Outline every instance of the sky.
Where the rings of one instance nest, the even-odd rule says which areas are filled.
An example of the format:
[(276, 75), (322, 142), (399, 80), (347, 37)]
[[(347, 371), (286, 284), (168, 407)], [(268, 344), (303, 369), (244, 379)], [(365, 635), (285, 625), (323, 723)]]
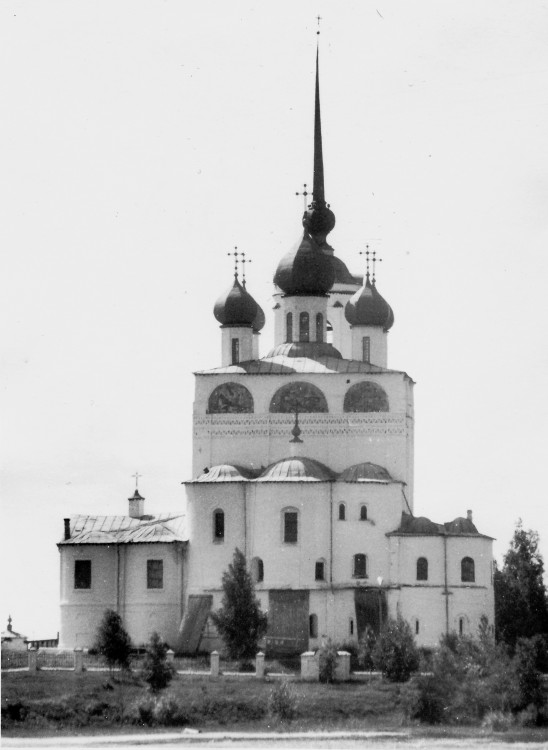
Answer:
[(317, 15), (321, 15), (320, 66), (326, 196), (338, 220), (329, 242), (354, 273), (364, 272), (361, 251), (368, 244), (379, 253), (378, 288), (394, 309), (396, 322), (389, 335), (389, 367), (407, 372), (415, 381), (415, 513), (443, 523), (472, 509), (477, 529), (496, 538), (493, 551), (500, 562), (518, 518), (541, 534), (541, 551), (548, 556), (548, 517), (545, 475), (548, 413), (546, 288), (548, 283), (548, 2), (505, 0), (284, 2), (145, 0), (5, 0), (0, 9), (0, 234), (3, 343), (1, 354), (2, 438), (2, 620), (12, 614), (13, 628), (35, 638), (55, 635), (59, 620), (59, 542), (65, 517), (77, 514), (124, 514), (137, 470), (148, 512), (184, 509), (183, 480), (190, 478), (193, 371), (220, 365), (220, 332), (211, 312), (215, 301), (233, 279), (230, 252), (235, 245), (253, 259), (247, 270), (248, 288), (270, 317), (261, 337), (262, 355), (272, 346), (272, 279), (277, 263), (301, 234), (302, 199), (294, 194), (312, 181), (314, 71)]

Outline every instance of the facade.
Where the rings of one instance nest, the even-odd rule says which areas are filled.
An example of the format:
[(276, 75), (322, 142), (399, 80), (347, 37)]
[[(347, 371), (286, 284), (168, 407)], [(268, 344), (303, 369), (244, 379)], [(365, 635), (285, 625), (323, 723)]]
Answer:
[[(245, 553), (263, 609), (268, 612), (267, 648), (272, 652), (296, 653), (316, 647), (326, 636), (337, 642), (357, 641), (368, 625), (377, 632), (386, 618), (400, 615), (411, 623), (419, 644), (433, 647), (446, 632), (475, 632), (482, 616), (493, 622), (492, 539), (477, 532), (470, 513), (442, 525), (415, 515), (413, 485), (414, 383), (406, 373), (388, 368), (388, 333), (395, 321), (392, 309), (377, 289), (374, 262), (363, 278), (352, 275), (327, 241), (336, 219), (325, 199), (318, 73), (316, 69), (313, 200), (303, 215), (301, 235), (293, 248), (280, 260), (274, 279), (274, 346), (261, 358), (258, 339), (266, 317), (236, 272), (232, 284), (213, 307), (221, 329), (221, 366), (196, 373), (193, 425), (193, 478), (186, 482), (186, 527), (179, 516), (151, 520), (137, 504), (129, 516), (113, 519), (85, 517), (69, 520), (64, 541), (60, 542), (62, 606), (61, 646), (87, 645), (105, 607), (119, 610), (135, 643), (143, 642), (156, 629), (177, 650), (191, 652), (220, 646), (208, 614), (222, 602), (221, 579), (237, 547)], [(162, 589), (151, 591), (147, 585), (147, 565), (156, 560), (163, 564)], [(86, 591), (76, 585), (85, 560), (98, 574)], [(146, 530), (164, 525), (170, 532), (150, 540)]]

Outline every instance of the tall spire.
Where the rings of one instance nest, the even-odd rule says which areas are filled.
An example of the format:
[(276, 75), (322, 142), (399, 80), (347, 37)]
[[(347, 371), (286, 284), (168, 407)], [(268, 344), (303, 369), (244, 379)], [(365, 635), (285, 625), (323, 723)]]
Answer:
[(327, 234), (332, 230), (335, 224), (335, 217), (325, 200), (325, 193), (322, 136), (319, 79), (319, 46), (318, 44), (316, 58), (315, 101), (314, 132), (314, 164), (313, 187), (313, 201), (303, 215), (303, 225), (305, 229), (314, 239), (319, 246), (325, 243)]

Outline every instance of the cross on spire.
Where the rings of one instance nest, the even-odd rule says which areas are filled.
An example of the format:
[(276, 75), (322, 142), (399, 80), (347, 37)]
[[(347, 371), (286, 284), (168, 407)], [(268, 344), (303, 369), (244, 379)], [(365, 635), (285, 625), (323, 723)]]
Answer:
[(320, 23), (322, 19), (322, 18), (319, 14), (316, 18), (317, 20), (318, 28), (316, 33), (318, 34), (316, 35), (320, 35)]
[[(359, 255), (365, 255), (366, 261), (366, 280), (371, 279), (372, 284), (374, 285), (376, 281), (376, 262), (382, 262), (382, 258), (377, 257), (376, 251), (370, 251), (369, 245), (366, 245), (366, 251), (359, 251)], [(372, 273), (370, 273), (370, 269), (372, 266)]]
[(295, 195), (298, 196), (303, 196), (304, 204), (304, 209), (306, 212), (307, 206), (307, 196), (311, 194), (307, 191), (307, 185), (305, 182), (303, 185), (303, 192), (296, 192)]
[(234, 274), (235, 278), (238, 278), (239, 266), (240, 261), (238, 260), (239, 256), (245, 255), (242, 253), (238, 252), (238, 249), (236, 245), (234, 248), (234, 252), (228, 252), (227, 255), (229, 256), (233, 256), (234, 258)]
[(366, 245), (366, 250), (364, 251), (359, 251), (360, 256), (361, 255), (365, 255), (366, 261), (366, 280), (369, 280), (370, 276), (370, 259), (371, 253), (369, 249), (369, 245)]
[(245, 290), (246, 285), (245, 268), (245, 264), (247, 263), (251, 263), (252, 259), (246, 257), (246, 256), (245, 252), (241, 252), (243, 253), (240, 253), (241, 259), (240, 263), (242, 264), (242, 283)]
[(131, 476), (134, 477), (136, 481), (136, 484), (135, 489), (138, 490), (138, 479), (143, 476), (136, 471), (136, 473)]
[(376, 282), (376, 263), (378, 262), (382, 262), (382, 258), (378, 258), (376, 254), (376, 251), (373, 251), (372, 256), (372, 282), (374, 286)]

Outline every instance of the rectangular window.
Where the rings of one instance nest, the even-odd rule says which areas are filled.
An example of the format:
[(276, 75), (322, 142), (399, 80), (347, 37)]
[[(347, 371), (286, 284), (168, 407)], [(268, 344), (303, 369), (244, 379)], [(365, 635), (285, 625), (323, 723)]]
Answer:
[(234, 337), (231, 341), (232, 347), (232, 354), (231, 352), (232, 359), (231, 363), (234, 364), (238, 364), (240, 360), (239, 357), (239, 339)]
[(323, 581), (324, 579), (324, 562), (322, 561), (317, 561), (315, 564), (315, 580), (318, 581)]
[(159, 589), (163, 588), (163, 560), (147, 560), (147, 589)]
[(284, 513), (284, 543), (296, 543), (298, 540), (298, 512), (289, 511)]
[(214, 541), (223, 541), (225, 533), (224, 522), (224, 512), (221, 510), (219, 510), (214, 512)]
[(366, 558), (365, 554), (355, 554), (354, 557), (353, 576), (359, 578), (367, 578), (367, 571)]
[(354, 619), (350, 618), (349, 623), (349, 632), (350, 636), (353, 636), (354, 634)]
[(74, 589), (91, 589), (91, 560), (76, 560), (74, 570)]
[(362, 355), (363, 361), (369, 363), (370, 361), (370, 337), (368, 336), (362, 338)]

